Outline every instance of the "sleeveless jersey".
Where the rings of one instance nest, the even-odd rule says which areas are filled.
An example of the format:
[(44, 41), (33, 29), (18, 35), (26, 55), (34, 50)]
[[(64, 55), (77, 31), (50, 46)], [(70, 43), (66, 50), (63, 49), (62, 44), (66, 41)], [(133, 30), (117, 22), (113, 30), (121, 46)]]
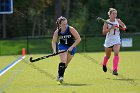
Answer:
[(59, 43), (63, 45), (70, 46), (75, 42), (75, 38), (74, 37), (71, 33), (70, 31), (70, 27), (68, 25), (66, 28), (66, 31), (63, 33), (62, 34), (61, 27), (58, 31)]
[[(110, 47), (116, 44), (121, 44), (120, 39), (120, 33), (119, 28), (115, 28), (117, 29), (111, 29), (106, 35), (106, 37), (104, 45), (106, 47)], [(119, 26), (119, 24), (116, 18), (115, 21), (116, 22), (110, 22), (108, 18), (107, 22), (108, 21), (113, 24), (115, 24)], [(109, 24), (108, 23), (108, 28), (111, 28), (113, 26)]]

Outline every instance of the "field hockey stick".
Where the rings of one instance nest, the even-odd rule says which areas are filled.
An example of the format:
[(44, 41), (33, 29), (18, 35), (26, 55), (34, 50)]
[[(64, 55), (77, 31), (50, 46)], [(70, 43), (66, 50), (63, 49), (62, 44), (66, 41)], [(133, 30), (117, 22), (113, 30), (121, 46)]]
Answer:
[[(100, 17), (99, 18), (98, 16), (97, 21), (101, 21), (105, 23), (109, 24), (113, 26), (115, 24), (113, 24), (106, 20)], [(119, 28), (121, 30), (125, 31), (126, 29), (127, 28), (123, 28), (116, 25), (115, 27)]]
[(59, 52), (58, 52), (54, 54), (50, 54), (46, 56), (38, 57), (40, 58), (33, 59), (33, 57), (30, 57), (30, 62), (35, 62), (48, 58), (59, 54), (62, 53), (66, 52), (67, 50)]

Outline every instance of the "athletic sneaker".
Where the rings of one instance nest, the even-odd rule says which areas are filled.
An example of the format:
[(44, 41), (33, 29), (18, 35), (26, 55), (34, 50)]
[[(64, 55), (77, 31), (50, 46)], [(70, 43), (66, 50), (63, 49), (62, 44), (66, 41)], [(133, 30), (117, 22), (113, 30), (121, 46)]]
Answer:
[(60, 83), (62, 83), (64, 79), (65, 78), (61, 77), (59, 79)]
[(103, 71), (106, 72), (107, 72), (107, 68), (106, 65), (103, 65)]
[(117, 70), (114, 70), (113, 73), (113, 75), (118, 75)]
[(64, 79), (63, 77), (59, 77), (57, 80), (57, 84), (60, 85), (61, 85)]

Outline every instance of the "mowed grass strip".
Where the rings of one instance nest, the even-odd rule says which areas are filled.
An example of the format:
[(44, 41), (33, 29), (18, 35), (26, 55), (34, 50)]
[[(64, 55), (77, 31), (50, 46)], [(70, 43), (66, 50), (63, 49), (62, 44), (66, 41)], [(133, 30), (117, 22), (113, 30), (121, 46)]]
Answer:
[[(139, 69), (140, 61), (140, 56), (139, 58), (140, 52), (120, 52), (119, 71), (118, 70), (119, 75), (117, 76), (112, 75), (112, 69), (113, 51), (110, 60), (109, 58), (108, 67), (108, 72), (104, 73), (102, 70), (101, 64), (103, 56), (104, 56), (104, 52), (93, 52), (91, 53), (77, 53), (74, 57), (66, 70), (65, 75), (65, 80), (64, 84), (60, 85), (57, 85), (56, 80), (57, 71), (58, 67), (59, 60), (59, 56), (57, 56), (42, 60), (35, 63), (30, 63), (29, 60), (30, 56), (32, 56), (35, 58), (43, 56), (44, 55), (27, 55), (27, 56), (24, 60), (14, 67), (4, 75), (0, 78), (0, 88), (2, 92), (9, 93), (139, 93), (140, 89), (139, 90), (140, 84), (140, 73), (139, 75), (140, 67)], [(8, 55), (7, 58), (9, 57)]]

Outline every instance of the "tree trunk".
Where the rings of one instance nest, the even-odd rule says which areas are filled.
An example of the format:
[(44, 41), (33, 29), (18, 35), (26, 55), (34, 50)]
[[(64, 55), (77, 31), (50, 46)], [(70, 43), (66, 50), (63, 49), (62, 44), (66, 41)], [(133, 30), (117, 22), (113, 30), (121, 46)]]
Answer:
[(73, 4), (72, 4), (75, 14), (77, 12), (78, 8), (78, 0), (74, 0)]
[[(2, 24), (0, 24), (0, 38), (2, 38)], [(0, 23), (2, 23), (2, 16), (0, 14)]]
[(61, 16), (62, 12), (62, 1), (60, 0), (55, 0), (55, 10), (54, 23), (57, 19), (57, 18)]
[(69, 18), (70, 4), (70, 0), (67, 0), (66, 5), (66, 15), (65, 13), (66, 18)]
[(112, 8), (116, 8), (115, 1), (116, 0), (109, 0), (110, 3), (111, 1), (111, 6)]
[(6, 38), (6, 33), (7, 35), (6, 30), (6, 15), (3, 14), (2, 20), (3, 30), (3, 36), (1, 37)]
[(32, 35), (34, 38), (35, 35), (35, 31), (36, 25), (37, 21), (36, 23), (37, 19), (36, 14), (34, 17), (34, 21), (32, 31)]
[(41, 25), (40, 21), (40, 17), (39, 14), (37, 19), (38, 31), (38, 35), (36, 36), (40, 36), (41, 34)]

